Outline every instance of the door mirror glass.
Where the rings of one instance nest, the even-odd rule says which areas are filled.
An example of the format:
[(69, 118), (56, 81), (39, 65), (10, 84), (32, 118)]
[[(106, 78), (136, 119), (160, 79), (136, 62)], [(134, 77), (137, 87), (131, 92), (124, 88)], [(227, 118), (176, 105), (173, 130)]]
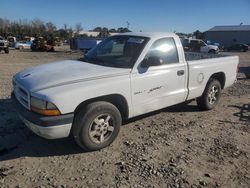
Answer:
[(159, 57), (155, 56), (151, 56), (147, 58), (142, 61), (141, 66), (143, 67), (158, 66), (162, 65), (163, 64), (163, 60)]

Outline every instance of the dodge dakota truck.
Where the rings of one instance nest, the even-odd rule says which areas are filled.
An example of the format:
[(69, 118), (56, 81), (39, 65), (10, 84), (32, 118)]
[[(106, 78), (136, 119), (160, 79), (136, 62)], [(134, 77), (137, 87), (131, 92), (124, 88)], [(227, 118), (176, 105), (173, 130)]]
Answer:
[(216, 54), (184, 52), (181, 42), (178, 36), (172, 33), (126, 33), (112, 36), (104, 40), (86, 54), (82, 60), (68, 60), (45, 64), (23, 70), (13, 77), (13, 86), (12, 99), (22, 120), (34, 133), (48, 139), (64, 138), (71, 135), (82, 149), (89, 151), (99, 150), (111, 144), (118, 135), (121, 125), (124, 120), (186, 101), (196, 99), (199, 110), (211, 110), (217, 105), (221, 95), (221, 90), (233, 84), (236, 80), (237, 68), (239, 60), (237, 56), (228, 56)]

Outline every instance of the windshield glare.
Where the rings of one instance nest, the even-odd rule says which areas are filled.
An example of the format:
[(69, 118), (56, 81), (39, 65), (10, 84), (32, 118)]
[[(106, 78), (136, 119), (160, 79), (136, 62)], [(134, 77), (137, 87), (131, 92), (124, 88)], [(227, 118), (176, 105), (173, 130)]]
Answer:
[(89, 51), (84, 57), (84, 61), (100, 65), (107, 66), (123, 68), (132, 68), (134, 64), (139, 56), (142, 50), (148, 41), (148, 38), (144, 37), (132, 36), (122, 35), (118, 35), (120, 36), (113, 36), (108, 38), (103, 41), (96, 47)]

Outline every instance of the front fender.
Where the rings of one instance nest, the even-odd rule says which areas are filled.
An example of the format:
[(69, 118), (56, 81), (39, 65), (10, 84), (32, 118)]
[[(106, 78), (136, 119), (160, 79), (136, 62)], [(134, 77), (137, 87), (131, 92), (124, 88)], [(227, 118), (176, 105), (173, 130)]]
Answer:
[(116, 94), (122, 95), (127, 101), (129, 107), (131, 106), (130, 87), (130, 80), (129, 75), (124, 75), (126, 76), (121, 76), (117, 77), (101, 79), (89, 81), (80, 82), (72, 84), (59, 86), (38, 91), (32, 94), (33, 96), (37, 96), (41, 98), (42, 95), (44, 99), (54, 103), (63, 115), (65, 114), (74, 112), (78, 105), (85, 101), (89, 99), (100, 97), (107, 95)]

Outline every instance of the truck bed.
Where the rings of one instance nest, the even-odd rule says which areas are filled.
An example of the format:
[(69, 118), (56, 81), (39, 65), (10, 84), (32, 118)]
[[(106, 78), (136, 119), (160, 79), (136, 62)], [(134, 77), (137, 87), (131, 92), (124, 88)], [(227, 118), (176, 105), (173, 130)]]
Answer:
[(221, 54), (217, 54), (197, 53), (188, 52), (186, 53), (185, 53), (187, 64), (188, 62), (189, 76), (189, 81), (188, 85), (189, 91), (188, 99), (192, 99), (201, 96), (199, 95), (203, 92), (210, 77), (212, 75), (215, 73), (219, 73), (222, 74), (222, 77), (225, 77), (225, 83), (222, 84), (222, 88), (225, 88), (233, 84), (236, 80), (237, 68), (239, 60), (238, 56), (233, 56)]
[(223, 57), (227, 57), (230, 55), (216, 54), (205, 53), (193, 52), (185, 52), (185, 57), (186, 61), (191, 61), (205, 59), (218, 58)]

